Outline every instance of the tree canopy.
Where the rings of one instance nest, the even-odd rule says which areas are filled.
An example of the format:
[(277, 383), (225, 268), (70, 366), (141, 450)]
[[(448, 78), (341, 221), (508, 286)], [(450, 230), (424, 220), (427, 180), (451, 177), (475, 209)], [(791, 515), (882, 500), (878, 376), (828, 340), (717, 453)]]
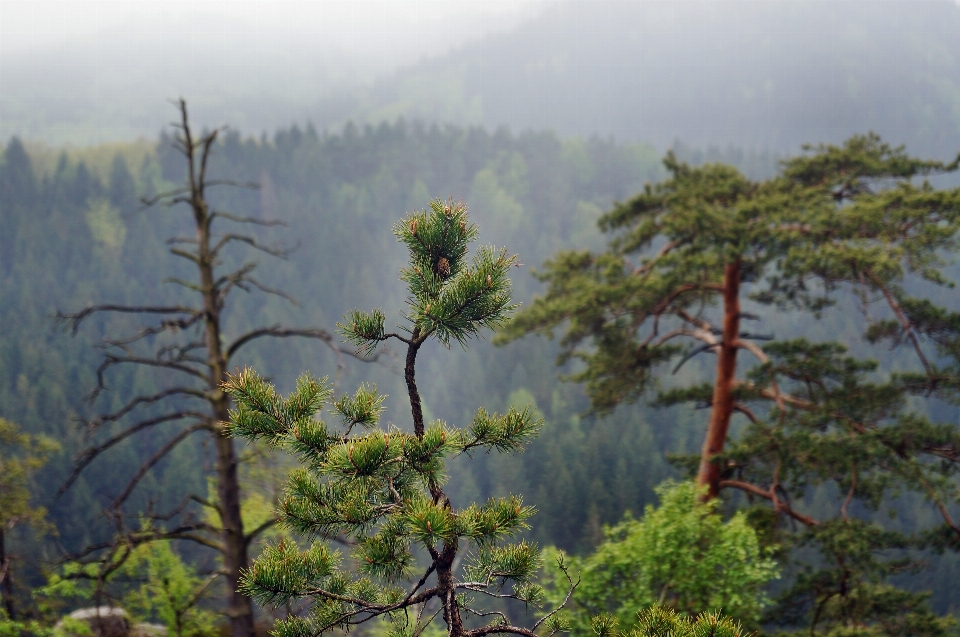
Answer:
[[(911, 561), (895, 556), (899, 548), (954, 546), (960, 534), (949, 510), (957, 500), (956, 474), (960, 437), (953, 423), (933, 420), (939, 406), (956, 401), (956, 316), (941, 290), (953, 287), (945, 267), (957, 247), (960, 224), (960, 189), (937, 189), (930, 176), (955, 171), (959, 164), (917, 159), (871, 135), (854, 137), (841, 146), (808, 147), (805, 154), (783, 162), (779, 176), (753, 183), (727, 165), (686, 166), (669, 154), (664, 162), (671, 176), (604, 215), (599, 224), (613, 236), (606, 252), (562, 252), (547, 263), (541, 275), (549, 289), (508, 327), (507, 338), (563, 329), (561, 363), (575, 358), (582, 362), (570, 377), (585, 383), (595, 410), (608, 411), (660, 385), (655, 401), (662, 405), (690, 403), (710, 408), (697, 477), (714, 498), (725, 488), (765, 500), (775, 529), (788, 530), (787, 518), (803, 526), (796, 540), (814, 547), (822, 559), (788, 596), (796, 613), (780, 615), (786, 622), (877, 624), (890, 635), (904, 627), (889, 619), (907, 604), (924, 618), (923, 604), (892, 601), (871, 606), (851, 601), (883, 592), (884, 581)], [(929, 502), (943, 522), (917, 530), (911, 520), (883, 527), (873, 513), (901, 493)], [(861, 336), (854, 342), (811, 340), (818, 317), (855, 311), (861, 305)], [(718, 355), (713, 383), (658, 383), (703, 351)], [(892, 345), (898, 371), (882, 370), (876, 361), (848, 354), (882, 340)], [(780, 309), (790, 313), (778, 323), (796, 337), (779, 339), (744, 327), (746, 321), (772, 320)], [(731, 438), (731, 417), (743, 417), (742, 435)], [(743, 349), (753, 362), (737, 359)]]

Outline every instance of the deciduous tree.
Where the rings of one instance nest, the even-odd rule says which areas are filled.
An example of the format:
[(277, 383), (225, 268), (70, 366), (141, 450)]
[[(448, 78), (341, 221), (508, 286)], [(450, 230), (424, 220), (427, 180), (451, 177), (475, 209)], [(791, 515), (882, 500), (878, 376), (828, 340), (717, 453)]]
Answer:
[[(582, 558), (572, 557), (567, 560), (568, 567), (579, 574), (581, 581), (569, 606), (573, 634), (580, 637), (593, 635), (592, 619), (604, 612), (615, 617), (623, 627), (634, 623), (638, 610), (656, 606), (668, 607), (691, 617), (720, 609), (727, 615), (756, 627), (763, 608), (769, 601), (763, 591), (764, 586), (778, 575), (778, 565), (770, 558), (771, 547), (761, 548), (757, 533), (742, 512), (725, 521), (718, 510), (719, 499), (700, 502), (695, 484), (666, 482), (658, 487), (659, 507), (648, 506), (640, 519), (629, 517), (615, 526), (605, 529), (605, 539), (593, 553)], [(546, 586), (548, 599), (559, 602), (566, 593), (565, 579), (547, 564), (545, 569), (548, 581), (557, 581), (559, 587)]]
[(3, 600), (3, 610), (7, 619), (12, 621), (17, 619), (14, 585), (14, 558), (7, 536), (17, 527), (28, 526), (45, 527), (45, 509), (32, 504), (30, 481), (33, 475), (59, 447), (54, 441), (44, 436), (34, 436), (21, 432), (17, 426), (0, 417), (0, 594)]

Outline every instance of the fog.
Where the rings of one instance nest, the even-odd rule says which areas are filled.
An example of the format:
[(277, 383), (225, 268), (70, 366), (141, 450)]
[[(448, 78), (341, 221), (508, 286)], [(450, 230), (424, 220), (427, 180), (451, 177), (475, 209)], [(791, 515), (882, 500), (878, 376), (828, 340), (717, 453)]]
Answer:
[(45, 142), (78, 144), (153, 136), (170, 115), (166, 100), (182, 95), (192, 102), (197, 119), (215, 125), (227, 122), (246, 131), (268, 130), (319, 116), (312, 110), (332, 92), (369, 82), (401, 67), (513, 27), (542, 9), (545, 0), (350, 0), (290, 1), (154, 0), (131, 2), (113, 0), (37, 1), (0, 1), (0, 139), (14, 134)]
[(960, 7), (955, 0), (510, 0), (469, 1), (407, 0), (292, 2), (237, 1), (49, 2), (0, 2), (0, 141), (15, 135), (56, 145), (154, 138), (172, 113), (167, 99), (187, 97), (196, 122), (209, 126), (229, 125), (250, 136), (311, 122), (318, 130), (337, 130), (348, 121), (373, 124), (403, 118), (430, 123), (554, 130), (562, 135), (603, 136), (654, 144), (662, 150), (676, 143), (704, 149), (713, 146), (791, 154), (806, 142), (836, 141), (871, 129), (918, 152), (946, 157), (960, 151)]

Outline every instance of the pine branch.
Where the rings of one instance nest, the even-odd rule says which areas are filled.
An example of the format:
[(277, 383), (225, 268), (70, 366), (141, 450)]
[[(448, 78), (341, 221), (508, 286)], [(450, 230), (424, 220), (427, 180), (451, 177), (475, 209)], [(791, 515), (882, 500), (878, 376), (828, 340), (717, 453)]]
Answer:
[(913, 325), (903, 312), (899, 304), (887, 286), (869, 270), (865, 270), (864, 273), (874, 284), (881, 291), (889, 306), (894, 313), (908, 337), (928, 377), (933, 378), (935, 375), (934, 369), (927, 359), (924, 353)]
[(775, 503), (774, 511), (778, 513), (784, 513), (808, 527), (815, 527), (821, 524), (814, 518), (802, 514), (793, 510), (789, 505), (782, 503), (776, 495), (773, 488), (766, 490), (749, 483), (737, 480), (721, 480), (719, 484), (720, 488), (734, 488), (766, 499)]

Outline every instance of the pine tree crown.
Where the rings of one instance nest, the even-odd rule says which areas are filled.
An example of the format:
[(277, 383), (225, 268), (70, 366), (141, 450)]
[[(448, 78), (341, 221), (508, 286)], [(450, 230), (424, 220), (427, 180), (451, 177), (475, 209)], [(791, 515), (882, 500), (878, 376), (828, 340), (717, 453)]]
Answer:
[[(408, 248), (410, 263), (400, 271), (400, 279), (407, 284), (409, 309), (404, 316), (409, 324), (400, 327), (414, 339), (433, 335), (447, 347), (453, 340), (464, 346), (467, 340), (478, 335), (481, 329), (499, 327), (519, 305), (512, 302), (512, 285), (507, 275), (511, 266), (516, 264), (517, 256), (491, 246), (481, 246), (468, 263), (467, 258), (469, 243), (478, 236), (477, 226), (469, 221), (467, 209), (463, 202), (442, 201), (438, 198), (430, 202), (429, 209), (409, 214), (395, 224), (393, 230), (398, 240)], [(374, 352), (379, 342), (389, 338), (384, 329), (385, 315), (379, 308), (371, 312), (351, 311), (344, 322), (337, 324), (341, 334), (361, 352), (368, 355)]]

